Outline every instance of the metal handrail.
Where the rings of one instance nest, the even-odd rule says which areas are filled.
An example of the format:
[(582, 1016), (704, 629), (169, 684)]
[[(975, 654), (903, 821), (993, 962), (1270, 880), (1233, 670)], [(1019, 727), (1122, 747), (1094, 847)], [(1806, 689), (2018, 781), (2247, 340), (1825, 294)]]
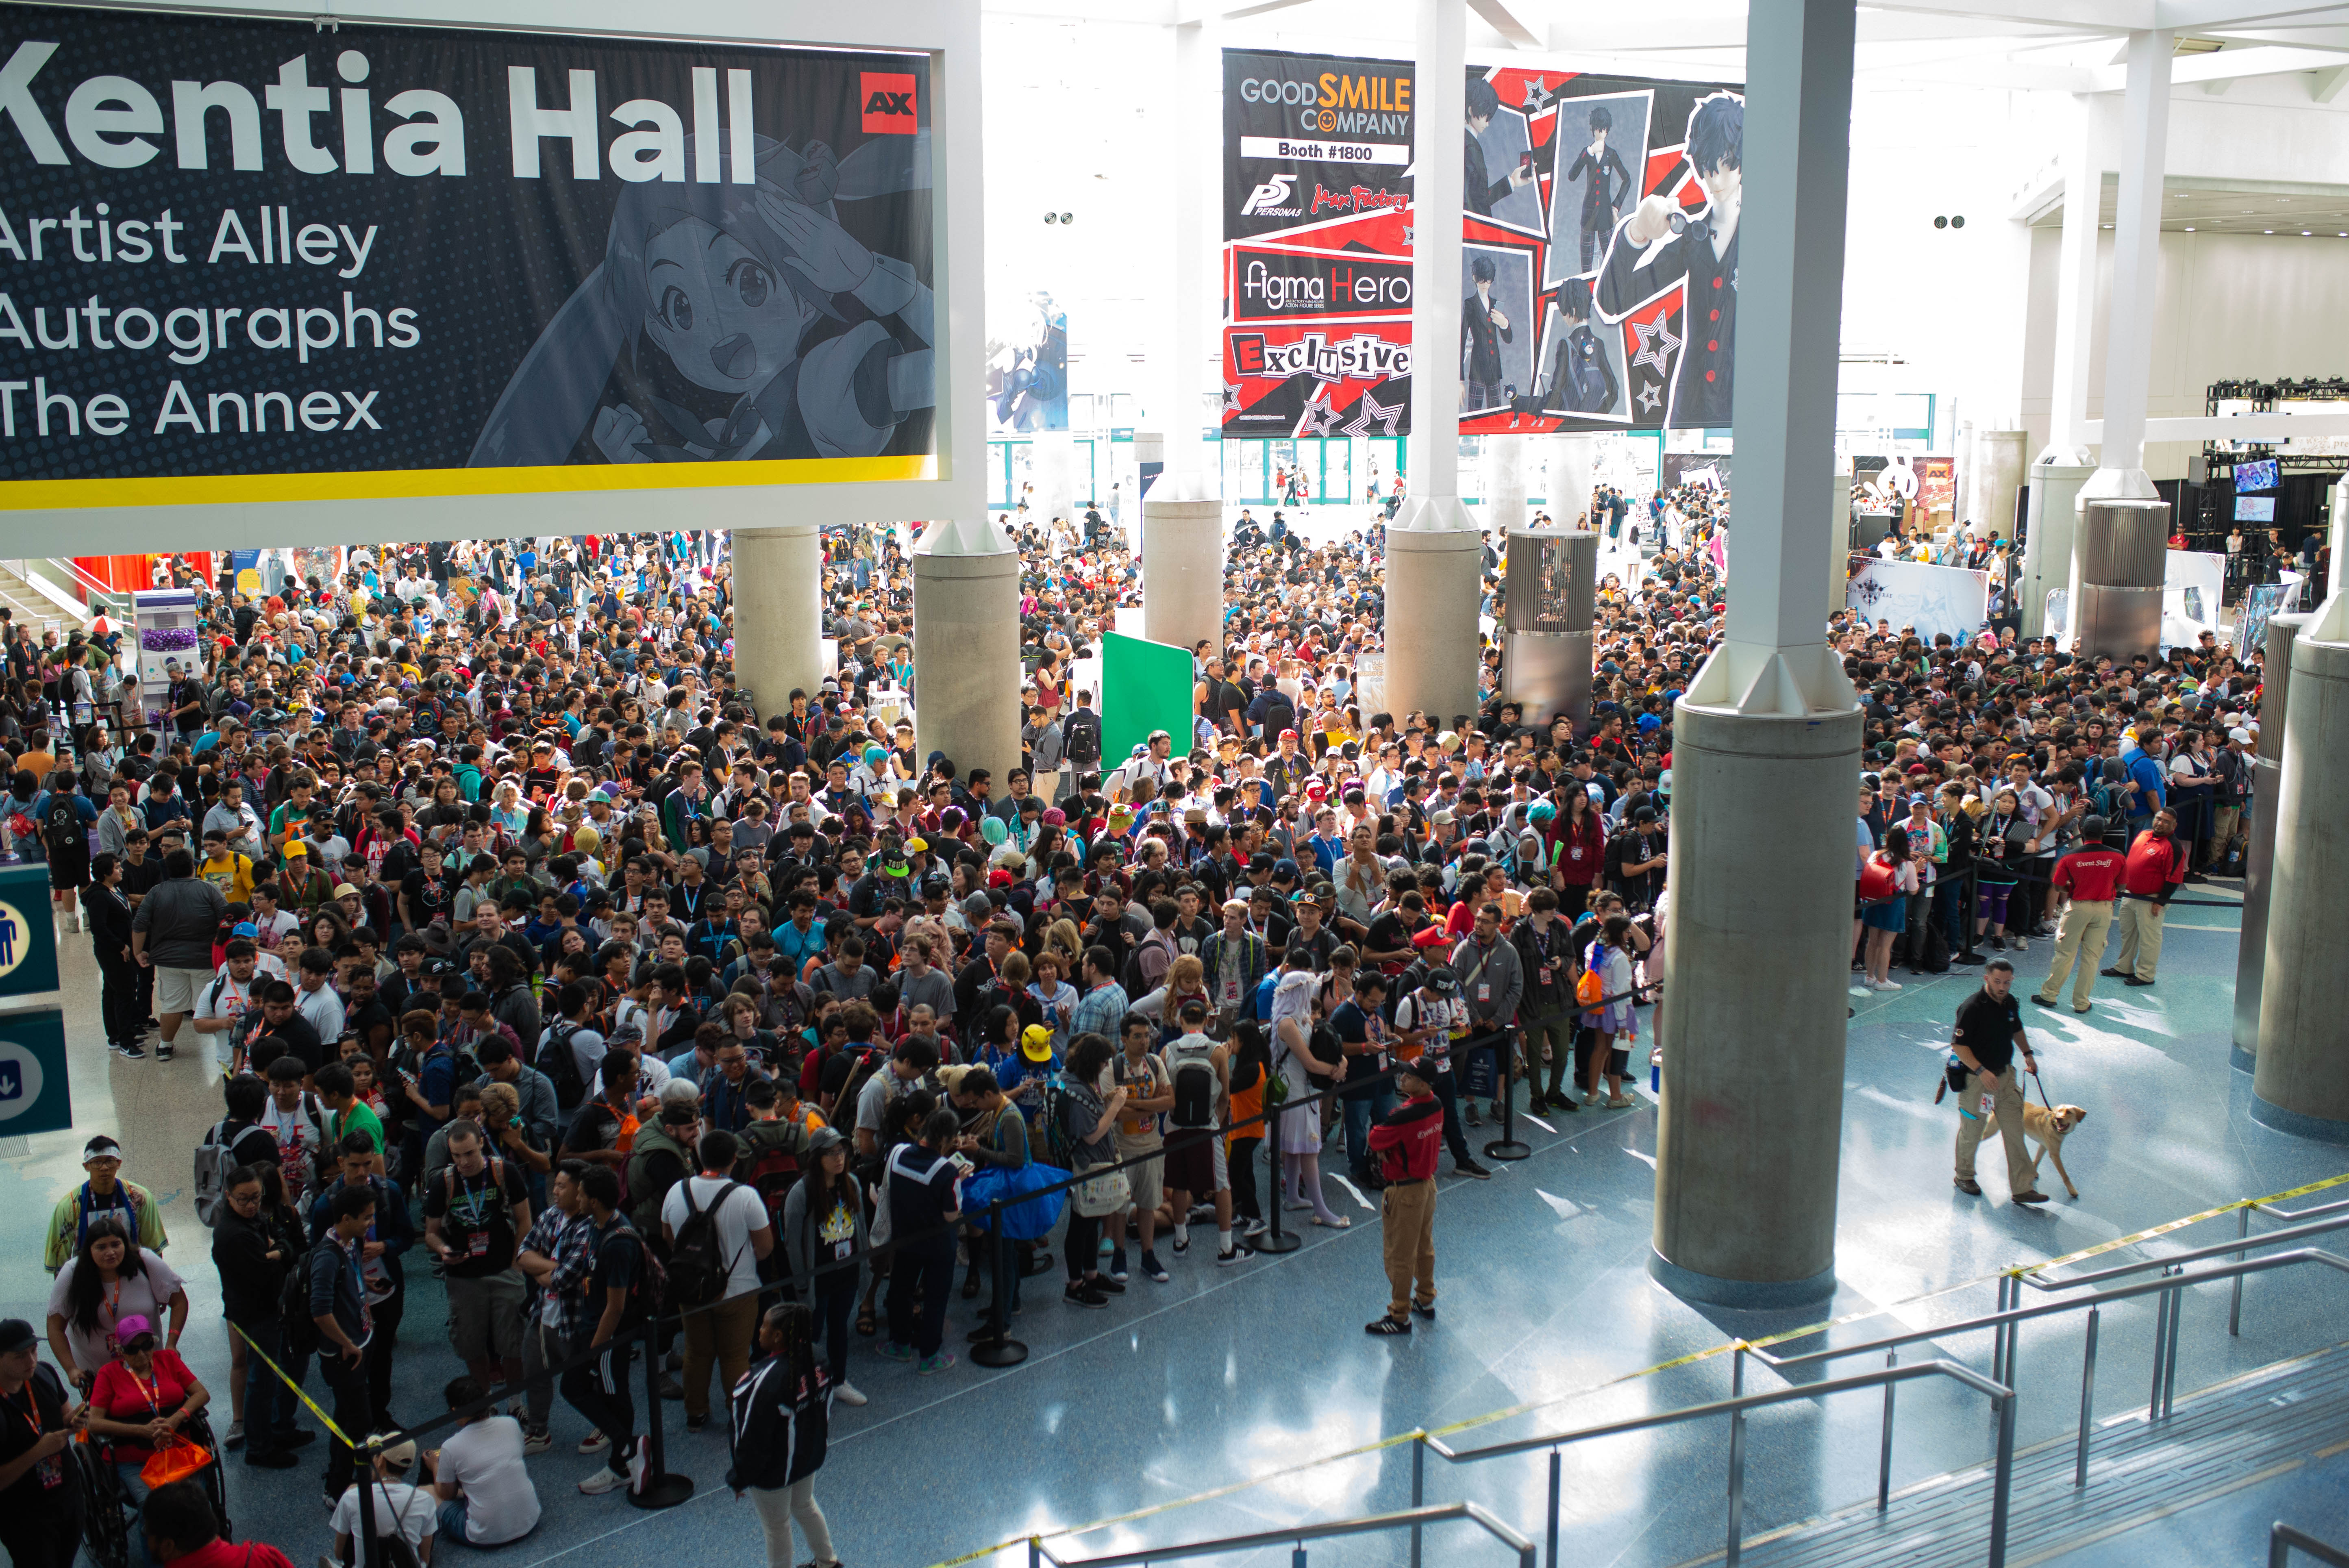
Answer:
[(1422, 1507), (1353, 1519), (1300, 1525), (1287, 1529), (1081, 1559), (1063, 1559), (1048, 1551), (1040, 1537), (1029, 1537), (1029, 1568), (1040, 1568), (1048, 1562), (1059, 1568), (1117, 1568), (1237, 1552), (1296, 1542), (1293, 1568), (1308, 1568), (1303, 1542), (1406, 1529), (1413, 1532), (1413, 1557), (1416, 1562), (1420, 1532), (1428, 1524), (1464, 1519), (1479, 1526), (1514, 1553), (1519, 1568), (1535, 1568), (1536, 1546), (1475, 1502), (1465, 1501)]
[[(2150, 1269), (2169, 1267), (2212, 1257), (2230, 1255), (2240, 1258), (2247, 1247), (2265, 1247), (2349, 1227), (2349, 1212), (2336, 1218), (2312, 1222), (2247, 1240), (2240, 1232), (2237, 1241), (2216, 1243), (2185, 1252), (2142, 1259), (2089, 1274), (2063, 1278), (2042, 1278), (2038, 1268), (2017, 1273), (2013, 1277), (2039, 1291), (2056, 1291), (2093, 1284)], [(2248, 1216), (2249, 1209), (2238, 1212)]]
[(2269, 1568), (2285, 1568), (2292, 1550), (2296, 1548), (2335, 1568), (2349, 1568), (2349, 1553), (2282, 1522), (2271, 1524), (2269, 1555)]
[[(1999, 1417), (1999, 1439), (1994, 1468), (1989, 1568), (2002, 1568), (2005, 1553), (2015, 1427), (2014, 1390), (1954, 1361), (1940, 1359), (1901, 1367), (1889, 1358), (1885, 1369), (1757, 1394), (1743, 1393), (1741, 1358), (1731, 1398), (1456, 1451), (1423, 1429), (1413, 1433), (1413, 1503), (1416, 1509), (1424, 1500), (1425, 1454), (1431, 1450), (1449, 1463), (1465, 1464), (1549, 1449), (1546, 1568), (1558, 1568), (1563, 1447), (1581, 1441), (1722, 1416), (1731, 1419), (1725, 1563), (1734, 1568), (1741, 1559), (1744, 1454), (1744, 1421), (1747, 1410), (1877, 1387), (1886, 1389), (1885, 1427), (1878, 1477), (1878, 1510), (1889, 1506), (1894, 1387), (1899, 1383), (1927, 1377), (1948, 1377), (1989, 1396)], [(1420, 1533), (1414, 1527), (1410, 1559), (1411, 1568), (1423, 1568)]]

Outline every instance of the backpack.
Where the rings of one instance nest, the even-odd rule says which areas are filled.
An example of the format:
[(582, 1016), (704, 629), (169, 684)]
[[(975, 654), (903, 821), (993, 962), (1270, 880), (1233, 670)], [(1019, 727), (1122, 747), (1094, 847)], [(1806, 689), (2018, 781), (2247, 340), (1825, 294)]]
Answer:
[(801, 1155), (802, 1140), (794, 1136), (799, 1130), (798, 1123), (777, 1120), (752, 1122), (740, 1133), (740, 1153), (736, 1166), (737, 1179), (758, 1192), (767, 1208), (771, 1224), (779, 1224), (788, 1194), (802, 1174)]
[(433, 696), (426, 696), (416, 702), (411, 708), (411, 733), (417, 736), (429, 737), (440, 734), (442, 712), (440, 699)]
[(228, 1174), (235, 1166), (233, 1150), (236, 1136), (229, 1133), (230, 1121), (226, 1118), (212, 1126), (194, 1150), (192, 1185), (195, 1209), (201, 1222), (209, 1228), (216, 1228), (224, 1199)]
[(316, 1353), (321, 1338), (310, 1307), (312, 1265), (321, 1248), (334, 1245), (331, 1240), (321, 1240), (302, 1253), (296, 1266), (289, 1271), (280, 1289), (279, 1306), (285, 1350), (288, 1360)]
[(1176, 1129), (1195, 1130), (1213, 1127), (1216, 1078), (1213, 1065), (1206, 1053), (1190, 1052), (1168, 1063), (1173, 1082), (1174, 1103), (1167, 1114), (1168, 1124)]
[(852, 1068), (834, 1106), (835, 1113), (842, 1107), (847, 1107), (846, 1116), (834, 1119), (847, 1120), (853, 1127), (857, 1105), (866, 1085), (886, 1064), (890, 1053), (880, 1046), (869, 1046)]
[(43, 834), (46, 846), (52, 854), (69, 853), (77, 848), (87, 848), (86, 831), (75, 806), (75, 797), (54, 793), (45, 813)]
[(707, 1209), (696, 1201), (690, 1175), (680, 1186), (688, 1212), (684, 1222), (677, 1228), (667, 1261), (665, 1305), (672, 1309), (709, 1306), (724, 1298), (735, 1260), (724, 1256), (719, 1249), (717, 1213), (740, 1184), (729, 1179)]
[(1578, 1005), (1586, 1009), (1597, 1007), (1602, 1004), (1606, 995), (1603, 978), (1598, 967), (1585, 966), (1575, 982), (1575, 998)]
[(533, 1066), (549, 1078), (555, 1091), (560, 1110), (574, 1111), (585, 1099), (586, 1091), (570, 1040), (580, 1031), (581, 1026), (564, 1019), (550, 1026), (542, 1039)]
[(1098, 763), (1102, 758), (1102, 730), (1101, 719), (1089, 713), (1072, 713), (1063, 723), (1063, 754), (1071, 763)]

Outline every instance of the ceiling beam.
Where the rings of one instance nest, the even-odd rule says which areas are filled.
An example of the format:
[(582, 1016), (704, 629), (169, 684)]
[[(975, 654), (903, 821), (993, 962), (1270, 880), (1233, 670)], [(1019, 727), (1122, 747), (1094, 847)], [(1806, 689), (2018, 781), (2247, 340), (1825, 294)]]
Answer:
[(2339, 13), (2343, 8), (2337, 0), (2156, 0), (2157, 26), (2180, 34), (2198, 33), (2328, 12)]
[[(2094, 34), (2124, 35), (2156, 26), (2154, 0), (2047, 0), (2043, 4), (2026, 5), (2015, 0), (1868, 0), (1869, 9), (1950, 16), (2000, 23), (2028, 29), (2054, 29)], [(2257, 6), (2264, 0), (2243, 0)]]
[[(2330, 68), (2349, 62), (2339, 51), (2274, 46), (2265, 46), (2177, 57), (2171, 64), (2172, 87), (2231, 81), (2242, 78)], [(2093, 84), (2089, 90), (2102, 93), (2119, 92), (2125, 88), (2126, 67), (2106, 67), (2088, 73)]]
[(1530, 10), (1525, 0), (1468, 0), (1469, 7), (1513, 46), (1519, 48), (1540, 48), (1544, 38), (1522, 14)]
[(2331, 104), (2349, 85), (2349, 65), (2317, 69), (2310, 73), (2310, 96), (2313, 102), (2318, 104)]

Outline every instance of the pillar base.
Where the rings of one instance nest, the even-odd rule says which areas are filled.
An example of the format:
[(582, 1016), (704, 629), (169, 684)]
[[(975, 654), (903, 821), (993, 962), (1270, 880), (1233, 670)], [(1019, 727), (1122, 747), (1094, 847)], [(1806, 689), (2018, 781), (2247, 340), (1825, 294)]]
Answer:
[(1407, 503), (1402, 520), (1431, 525), (1391, 527), (1387, 536), (1387, 591), (1384, 611), (1385, 706), (1399, 720), (1411, 712), (1425, 713), (1441, 728), (1450, 728), (1462, 715), (1473, 716), (1479, 707), (1479, 655), (1483, 537), (1456, 497), (1423, 497)]
[(1810, 1305), (1831, 1298), (1837, 1284), (1833, 1267), (1802, 1280), (1780, 1282), (1753, 1282), (1727, 1279), (1699, 1273), (1679, 1266), (1651, 1249), (1647, 1264), (1650, 1275), (1674, 1295), (1692, 1303), (1744, 1310), (1775, 1310)]
[(2256, 1073), (2256, 1053), (2239, 1044), (2231, 1044), (2230, 1068), (2247, 1073)]
[(2309, 1116), (2275, 1105), (2253, 1093), (2250, 1111), (2252, 1119), (2272, 1130), (2301, 1139), (2337, 1145), (2349, 1145), (2349, 1122)]
[(1214, 498), (1173, 500), (1175, 490), (1164, 476), (1140, 508), (1143, 600), (1143, 636), (1149, 640), (1192, 649), (1203, 639), (1220, 652), (1224, 594), (1225, 542), (1221, 502)]

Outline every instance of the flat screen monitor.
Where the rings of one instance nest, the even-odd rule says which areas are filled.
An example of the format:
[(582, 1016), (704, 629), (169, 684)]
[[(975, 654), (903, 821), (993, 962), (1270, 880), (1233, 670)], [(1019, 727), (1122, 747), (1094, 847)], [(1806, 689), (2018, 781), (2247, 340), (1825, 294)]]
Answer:
[(2279, 464), (2274, 459), (2236, 464), (2233, 469), (2233, 486), (2238, 492), (2277, 490), (2280, 484)]
[(2236, 498), (2235, 519), (2240, 521), (2271, 523), (2275, 521), (2276, 499), (2271, 496), (2240, 496)]

